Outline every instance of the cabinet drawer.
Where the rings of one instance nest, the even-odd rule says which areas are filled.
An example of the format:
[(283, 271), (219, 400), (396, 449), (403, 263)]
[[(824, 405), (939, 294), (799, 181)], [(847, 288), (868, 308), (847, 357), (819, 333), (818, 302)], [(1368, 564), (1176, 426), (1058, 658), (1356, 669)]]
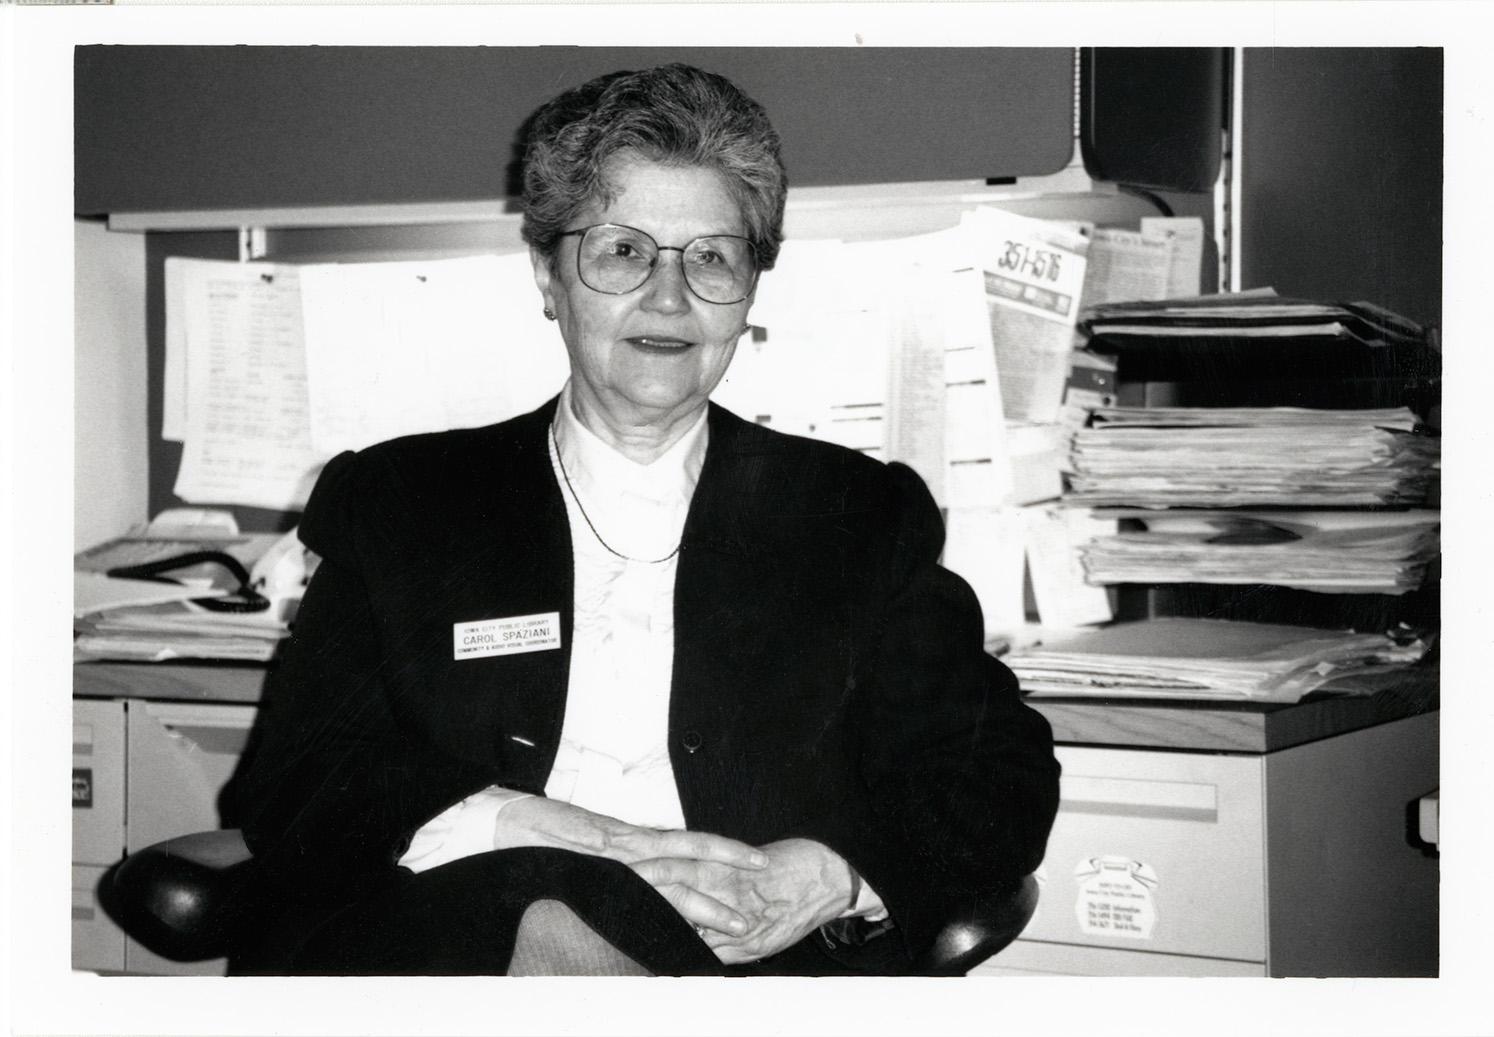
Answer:
[(125, 935), (104, 912), (98, 901), (97, 888), (107, 868), (75, 864), (71, 870), (72, 896), (71, 941), (71, 965), (73, 969), (96, 971), (122, 971), (125, 967)]
[(128, 850), (132, 853), (165, 839), (221, 827), (217, 798), (236, 768), (256, 712), (249, 706), (169, 703), (130, 700), (128, 726), (129, 764)]
[(1073, 945), (1043, 943), (1021, 939), (972, 971), (971, 976), (1172, 976), (1201, 977), (1265, 976), (1265, 963)]
[(1257, 757), (1060, 746), (1056, 752), (1063, 766), (1060, 809), (1038, 877), (1043, 887), (1038, 910), (1023, 936), (1027, 940), (1255, 962), (1266, 961), (1262, 761)]
[(122, 703), (105, 701), (74, 701), (73, 706), (72, 840), (72, 860), (79, 863), (109, 865), (120, 859), (125, 846), (125, 713)]

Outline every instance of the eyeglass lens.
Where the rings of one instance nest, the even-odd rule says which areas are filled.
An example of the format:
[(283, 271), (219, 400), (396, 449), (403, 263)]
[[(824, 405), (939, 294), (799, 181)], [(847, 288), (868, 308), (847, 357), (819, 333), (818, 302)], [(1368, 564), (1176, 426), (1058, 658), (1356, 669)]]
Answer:
[[(639, 288), (649, 277), (658, 263), (660, 247), (646, 232), (619, 225), (605, 224), (589, 228), (582, 237), (578, 254), (578, 271), (583, 282), (594, 290), (609, 294), (624, 294)], [(736, 303), (751, 293), (757, 273), (756, 254), (747, 238), (728, 235), (698, 237), (680, 250), (683, 274), (690, 289), (703, 300), (719, 304)]]

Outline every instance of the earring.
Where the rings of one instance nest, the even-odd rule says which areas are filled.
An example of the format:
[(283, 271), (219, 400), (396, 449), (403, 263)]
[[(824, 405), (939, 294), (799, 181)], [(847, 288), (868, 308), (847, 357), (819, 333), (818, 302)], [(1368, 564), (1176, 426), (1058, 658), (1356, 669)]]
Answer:
[(550, 321), (555, 321), (557, 317), (556, 313), (550, 308), (548, 306), (543, 309), (543, 314), (546, 319)]

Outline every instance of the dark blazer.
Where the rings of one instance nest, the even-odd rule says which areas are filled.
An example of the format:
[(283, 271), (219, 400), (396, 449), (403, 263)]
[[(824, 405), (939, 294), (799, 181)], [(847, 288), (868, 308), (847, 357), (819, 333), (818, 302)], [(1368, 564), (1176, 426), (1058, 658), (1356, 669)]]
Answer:
[[(685, 523), (675, 589), (675, 655), (667, 736), (687, 826), (759, 844), (794, 835), (817, 839), (841, 854), (883, 898), (910, 953), (917, 953), (958, 906), (1034, 870), (1057, 807), (1057, 769), (1047, 722), (1020, 702), (1011, 672), (983, 652), (980, 608), (965, 583), (936, 564), (944, 531), (933, 501), (916, 474), (838, 447), (764, 430), (711, 405), (706, 461)], [(243, 788), (249, 808), (245, 836), (266, 871), (293, 888), (348, 888), (362, 873), (391, 869), (421, 824), (465, 796), (492, 784), (540, 793), (549, 777), (564, 714), (572, 628), (573, 568), (567, 515), (546, 449), (554, 402), (498, 426), (402, 438), (330, 461), (304, 513), (300, 536), (323, 560), (307, 590)], [(559, 612), (562, 649), (454, 660), (454, 623)]]

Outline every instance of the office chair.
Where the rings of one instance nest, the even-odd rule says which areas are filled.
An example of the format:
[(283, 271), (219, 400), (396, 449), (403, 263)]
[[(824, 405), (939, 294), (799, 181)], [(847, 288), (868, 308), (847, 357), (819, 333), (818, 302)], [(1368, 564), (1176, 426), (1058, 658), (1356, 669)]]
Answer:
[[(230, 954), (249, 920), (257, 918), (253, 857), (237, 829), (194, 833), (158, 843), (127, 857), (108, 874), (100, 891), (102, 904), (127, 934), (158, 955), (177, 961), (201, 961)], [(914, 975), (961, 976), (1011, 943), (1028, 923), (1038, 904), (1038, 885), (1031, 874), (1014, 887), (948, 921), (927, 954), (911, 970)]]

